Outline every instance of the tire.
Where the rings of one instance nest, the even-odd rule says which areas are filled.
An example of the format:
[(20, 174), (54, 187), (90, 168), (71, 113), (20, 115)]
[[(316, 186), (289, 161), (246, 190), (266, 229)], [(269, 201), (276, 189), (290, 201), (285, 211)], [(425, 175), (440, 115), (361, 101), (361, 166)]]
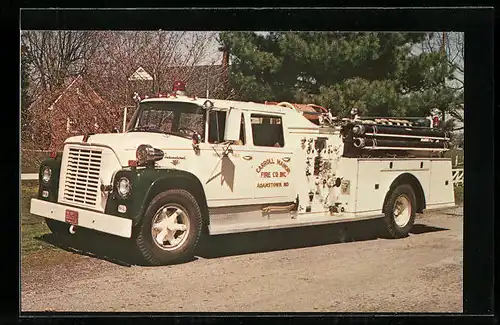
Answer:
[(45, 221), (48, 227), (52, 233), (53, 234), (57, 236), (62, 238), (66, 238), (69, 237), (69, 229), (70, 225), (60, 221), (47, 218), (45, 218)]
[(193, 252), (197, 245), (200, 238), (202, 227), (202, 214), (199, 205), (194, 197), (188, 191), (180, 189), (172, 189), (159, 194), (150, 202), (142, 221), (136, 230), (135, 239), (137, 247), (144, 260), (151, 265), (163, 265), (181, 261), (192, 256)]
[[(416, 201), (416, 197), (413, 188), (407, 184), (403, 184), (398, 186), (390, 193), (383, 210), (385, 215), (384, 219), (388, 235), (393, 238), (402, 238), (407, 237), (413, 226), (415, 221)], [(397, 210), (396, 205), (399, 205), (401, 208)], [(400, 211), (402, 207), (404, 211)]]

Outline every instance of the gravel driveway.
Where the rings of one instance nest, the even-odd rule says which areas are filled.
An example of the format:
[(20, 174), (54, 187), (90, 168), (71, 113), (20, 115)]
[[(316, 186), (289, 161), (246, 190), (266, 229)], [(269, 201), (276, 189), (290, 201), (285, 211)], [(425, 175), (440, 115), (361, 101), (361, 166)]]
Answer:
[(110, 238), (82, 242), (78, 236), (71, 245), (58, 243), (48, 234), (44, 240), (54, 243), (64, 249), (47, 250), (24, 256), (22, 262), (22, 311), (103, 311), (174, 312), (446, 312), (462, 312), (463, 254), (463, 215), (460, 207), (419, 216), (412, 234), (407, 238), (396, 240), (377, 238), (375, 229), (378, 224), (372, 221), (355, 224), (334, 225), (210, 237), (202, 243), (195, 259), (182, 264), (160, 267), (135, 266), (135, 258), (126, 252), (130, 249), (123, 241)]

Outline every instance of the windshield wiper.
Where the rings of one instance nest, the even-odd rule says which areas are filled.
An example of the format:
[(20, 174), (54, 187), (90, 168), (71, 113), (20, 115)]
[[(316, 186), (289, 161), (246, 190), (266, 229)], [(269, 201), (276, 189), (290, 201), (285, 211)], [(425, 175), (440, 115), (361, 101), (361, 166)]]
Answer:
[(141, 131), (147, 131), (162, 132), (159, 128), (154, 126), (150, 126), (146, 125), (147, 126), (138, 126), (133, 128), (129, 130), (128, 131), (128, 132)]
[(144, 131), (151, 132), (160, 133), (177, 136), (190, 139), (192, 137), (191, 136), (181, 132), (171, 131), (164, 131), (160, 130), (157, 126), (143, 125), (145, 126), (138, 126), (131, 129), (126, 132), (139, 132)]
[(169, 135), (172, 135), (177, 136), (190, 139), (192, 137), (186, 134), (181, 132), (171, 131), (165, 131), (167, 132), (162, 132)]

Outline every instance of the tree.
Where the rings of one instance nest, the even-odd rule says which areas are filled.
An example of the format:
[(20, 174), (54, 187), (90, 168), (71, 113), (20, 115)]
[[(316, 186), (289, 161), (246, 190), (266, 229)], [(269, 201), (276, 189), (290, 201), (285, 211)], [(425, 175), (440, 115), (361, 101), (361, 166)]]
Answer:
[[(86, 132), (108, 132), (114, 127), (120, 127), (123, 120), (124, 106), (134, 105), (133, 92), (140, 90), (142, 96), (146, 90), (149, 96), (151, 92), (165, 94), (171, 91), (174, 79), (186, 82), (188, 93), (205, 95), (210, 84), (210, 97), (226, 98), (224, 70), (220, 63), (215, 32), (199, 32), (165, 31), (142, 31), (22, 31), (21, 41), (26, 60), (30, 63), (25, 70), (26, 84), (23, 88), (33, 104), (31, 109), (36, 112), (36, 120), (32, 127), (38, 135), (32, 144), (23, 143), (23, 148), (39, 149), (47, 144), (45, 140), (60, 142), (68, 135), (57, 131), (66, 128), (66, 119), (74, 120), (74, 131), (80, 134)], [(89, 87), (86, 91), (93, 99), (87, 103), (88, 96), (64, 96), (58, 103), (57, 115), (48, 109), (73, 81), (81, 77), (84, 82), (81, 87)], [(139, 89), (127, 79), (140, 65), (154, 77), (154, 84), (147, 84), (148, 89)], [(58, 120), (58, 125), (53, 127), (54, 119)], [(72, 89), (69, 93), (76, 93), (77, 89)], [(128, 116), (134, 111), (128, 110)]]
[(25, 47), (21, 47), (21, 109), (21, 139), (25, 139), (29, 138), (30, 132), (29, 125), (30, 127), (30, 119), (29, 106), (31, 102), (30, 96), (28, 90), (30, 86), (28, 76), (28, 71), (30, 62)]
[(448, 66), (453, 72), (448, 79), (443, 81), (446, 88), (455, 93), (456, 95), (456, 100), (452, 104), (448, 111), (451, 116), (456, 120), (463, 123), (464, 121), (463, 111), (464, 95), (464, 32), (442, 32), (440, 33), (431, 33), (424, 39), (420, 45), (420, 50), (424, 53), (433, 53), (442, 52), (446, 57), (446, 61)]
[(354, 107), (358, 108), (362, 115), (395, 116), (421, 116), (429, 113), (432, 108), (450, 109), (450, 97), (454, 98), (455, 94), (442, 86), (442, 80), (452, 77), (453, 69), (447, 63), (442, 52), (423, 53), (417, 54), (412, 53), (413, 46), (426, 39), (427, 33), (351, 33), (329, 32), (274, 32), (262, 35), (249, 32), (221, 32), (219, 43), (230, 51), (232, 64), (230, 69), (231, 87), (239, 91), (241, 99), (262, 102), (266, 100), (289, 101), (308, 103), (313, 102), (330, 108), (334, 114), (345, 115)]
[(448, 87), (458, 90), (463, 90), (464, 86), (464, 32), (442, 32), (440, 33), (431, 33), (420, 43), (420, 50), (425, 53), (433, 53), (443, 51), (446, 55), (447, 64), (454, 72), (448, 81)]
[[(211, 51), (212, 42), (216, 44), (216, 33), (208, 32), (159, 31), (102, 32), (103, 43), (91, 61), (90, 67), (87, 71), (87, 77), (99, 93), (105, 94), (106, 98), (122, 105), (129, 105), (133, 103), (132, 96), (135, 91), (151, 93), (166, 93), (170, 92), (174, 80), (181, 80), (186, 83), (190, 93), (206, 93), (206, 76), (201, 76), (197, 73), (200, 65), (212, 66), (211, 71), (216, 75), (211, 77), (218, 82), (222, 79), (217, 77), (223, 72), (218, 58), (206, 59), (215, 56)], [(141, 65), (154, 79), (154, 83), (146, 83), (142, 89), (137, 89), (137, 84), (129, 83), (128, 78)], [(211, 93), (211, 97), (223, 96), (222, 92)], [(220, 85), (219, 90), (225, 88)]]
[(53, 92), (61, 87), (70, 79), (84, 73), (88, 67), (89, 61), (93, 56), (98, 48), (101, 44), (100, 33), (93, 31), (61, 31), (22, 31), (21, 43), (31, 64), (30, 75), (31, 90), (33, 99), (35, 99), (44, 92)]

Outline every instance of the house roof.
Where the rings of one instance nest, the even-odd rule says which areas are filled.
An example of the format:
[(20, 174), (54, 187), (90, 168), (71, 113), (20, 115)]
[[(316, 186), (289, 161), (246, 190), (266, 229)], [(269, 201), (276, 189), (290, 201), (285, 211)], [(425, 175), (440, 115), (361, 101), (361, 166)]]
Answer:
[(30, 109), (35, 108), (44, 108), (49, 110), (53, 109), (55, 104), (57, 104), (66, 93), (71, 90), (74, 86), (80, 84), (78, 83), (83, 83), (87, 85), (93, 94), (101, 101), (103, 101), (102, 97), (89, 85), (81, 75), (76, 76), (66, 87), (52, 93), (46, 93), (42, 95), (30, 105)]
[[(224, 70), (222, 65), (195, 65), (191, 66), (170, 66), (166, 68), (170, 71), (168, 72), (166, 77), (175, 78), (173, 79), (186, 77), (186, 74), (193, 74), (198, 73), (203, 74), (214, 73), (212, 74), (222, 73)], [(145, 76), (148, 75), (152, 75), (152, 73), (146, 69), (141, 66), (137, 69), (129, 72), (129, 76), (137, 76), (141, 75)], [(139, 69), (140, 69), (140, 73), (136, 73)], [(148, 79), (143, 78), (144, 81)]]

